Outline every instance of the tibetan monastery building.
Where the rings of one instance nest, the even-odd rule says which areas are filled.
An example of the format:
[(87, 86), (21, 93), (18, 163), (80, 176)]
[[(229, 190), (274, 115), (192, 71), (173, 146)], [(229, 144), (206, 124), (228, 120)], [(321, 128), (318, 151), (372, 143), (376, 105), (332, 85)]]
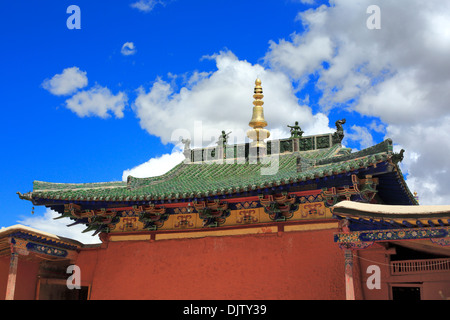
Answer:
[[(249, 143), (229, 145), (224, 131), (215, 147), (190, 149), (190, 140), (183, 140), (185, 160), (161, 176), (145, 178), (128, 177), (126, 182), (70, 184), (34, 181), (32, 193), (18, 193), (20, 198), (53, 210), (99, 236), (102, 243), (97, 245), (84, 245), (76, 241), (18, 225), (0, 230), (0, 299), (304, 299), (442, 299), (450, 296), (450, 206), (420, 206), (406, 184), (399, 167), (404, 152), (393, 153), (393, 142), (389, 139), (369, 148), (355, 152), (342, 146), (345, 120), (336, 121), (336, 132), (305, 137), (298, 123), (291, 126), (291, 137), (279, 140), (268, 140), (270, 135), (264, 115), (261, 81), (257, 79), (255, 83), (253, 112), (248, 133)], [(79, 275), (77, 288), (69, 285), (66, 278)]]

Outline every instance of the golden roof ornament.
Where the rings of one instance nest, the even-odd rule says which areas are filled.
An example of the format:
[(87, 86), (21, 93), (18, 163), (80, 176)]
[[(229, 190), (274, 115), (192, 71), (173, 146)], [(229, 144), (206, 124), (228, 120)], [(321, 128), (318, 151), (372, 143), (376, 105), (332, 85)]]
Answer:
[(263, 96), (264, 98), (263, 91), (261, 85), (261, 81), (258, 77), (255, 82), (255, 85), (253, 99), (254, 97), (253, 106), (254, 104), (253, 110), (252, 117), (248, 125), (254, 129), (247, 130), (247, 136), (254, 141), (250, 145), (251, 149), (255, 147), (259, 148), (259, 155), (265, 155), (266, 144), (263, 139), (267, 139), (270, 135), (270, 132), (263, 128), (267, 126), (267, 123), (264, 117), (264, 112), (263, 107), (264, 101), (262, 101)]
[(263, 106), (264, 102), (262, 99), (264, 97), (260, 79), (256, 79), (253, 98), (255, 99), (253, 102), (254, 106), (253, 109), (253, 113), (251, 121), (249, 123), (250, 127), (255, 128), (262, 128), (268, 125), (264, 118)]

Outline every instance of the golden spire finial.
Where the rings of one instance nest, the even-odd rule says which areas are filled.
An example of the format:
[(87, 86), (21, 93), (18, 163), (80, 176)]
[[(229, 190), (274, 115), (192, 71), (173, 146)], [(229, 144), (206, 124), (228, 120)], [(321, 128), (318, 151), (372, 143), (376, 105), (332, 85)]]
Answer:
[(255, 99), (253, 102), (254, 106), (253, 109), (253, 113), (251, 121), (249, 123), (250, 127), (255, 128), (262, 128), (268, 125), (264, 118), (263, 106), (264, 102), (262, 99), (264, 97), (263, 92), (261, 85), (261, 81), (258, 77), (255, 82), (255, 85), (253, 98)]
[(258, 77), (255, 81), (255, 90), (257, 86), (258, 87), (261, 88), (261, 93), (262, 91), (261, 85), (261, 81)]
[(263, 96), (264, 98), (263, 91), (261, 85), (261, 81), (258, 77), (255, 82), (253, 108), (252, 118), (250, 122), (249, 121), (249, 126), (253, 128), (247, 131), (247, 136), (253, 140), (251, 147), (259, 149), (259, 155), (265, 155), (266, 144), (263, 140), (266, 139), (270, 136), (270, 132), (263, 128), (267, 126), (267, 123), (264, 117), (264, 112), (263, 107), (264, 101), (262, 101)]

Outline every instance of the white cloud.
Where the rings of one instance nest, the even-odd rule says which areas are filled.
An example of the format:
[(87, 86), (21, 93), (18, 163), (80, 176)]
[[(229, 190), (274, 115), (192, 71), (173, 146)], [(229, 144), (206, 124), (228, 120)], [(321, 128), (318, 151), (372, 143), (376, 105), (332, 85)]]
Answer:
[(51, 79), (47, 79), (42, 82), (42, 87), (50, 92), (55, 95), (68, 95), (73, 93), (77, 90), (87, 86), (88, 82), (87, 76), (85, 71), (81, 71), (78, 67), (65, 68), (62, 73), (54, 75)]
[(386, 136), (395, 137), (394, 142), (398, 143), (406, 151), (404, 155), (405, 157), (401, 164), (402, 172), (408, 175), (407, 181), (409, 186), (412, 191), (417, 191), (419, 195), (421, 204), (450, 204), (450, 167), (447, 160), (450, 155), (450, 115), (430, 120), (425, 120), (421, 123), (413, 124), (409, 126), (403, 125), (389, 125), (386, 129), (387, 131)]
[(148, 12), (152, 11), (157, 4), (165, 5), (165, 2), (161, 0), (140, 0), (131, 4), (131, 7), (139, 10), (144, 12)]
[(360, 103), (354, 108), (362, 114), (379, 117), (383, 121), (392, 124), (405, 124), (421, 120), (433, 118), (442, 113), (438, 104), (434, 103), (432, 98), (429, 97), (429, 92), (426, 84), (415, 79), (415, 74), (406, 70), (386, 80), (378, 85), (367, 90), (360, 98)]
[[(279, 45), (272, 41), (270, 41), (270, 50), (266, 56), (265, 59), (269, 61), (273, 67), (286, 73), (295, 78), (300, 78), (305, 77), (314, 72), (323, 61), (331, 58), (333, 50), (331, 40), (327, 37), (315, 37), (310, 40), (294, 34), (292, 41), (280, 40)], [(294, 55), (295, 60), (291, 59)]]
[(343, 143), (345, 144), (347, 140), (351, 140), (356, 141), (359, 143), (361, 149), (367, 148), (373, 146), (375, 143), (373, 138), (371, 134), (367, 128), (355, 125), (353, 125), (350, 132), (350, 130), (345, 133), (345, 135)]
[(315, 0), (300, 0), (301, 3), (311, 5), (315, 4)]
[(299, 13), (297, 19), (306, 27), (302, 34), (294, 33), (291, 39), (272, 42), (265, 58), (267, 63), (275, 70), (286, 72), (302, 85), (311, 73), (318, 77), (317, 86), (323, 94), (320, 100), (321, 109), (327, 113), (334, 108), (344, 107), (361, 114), (379, 118), (384, 125), (369, 124), (366, 129), (353, 127), (347, 134), (347, 139), (352, 138), (365, 145), (370, 142), (369, 129), (379, 132), (386, 131), (386, 136), (406, 150), (403, 169), (411, 188), (418, 191), (422, 204), (450, 204), (450, 163), (444, 160), (450, 157), (450, 139), (449, 135), (450, 111), (447, 104), (450, 99), (450, 62), (448, 58), (450, 50), (450, 3), (436, 0), (424, 2), (417, 0), (393, 1), (383, 0), (376, 2), (381, 10), (381, 29), (369, 30), (366, 26), (366, 20), (371, 15), (366, 13), (366, 8), (374, 3), (370, 0), (334, 0), (330, 7), (324, 6)]
[[(367, 7), (373, 3), (369, 0), (336, 0), (331, 7), (323, 6), (300, 13), (298, 17), (307, 30), (301, 34), (294, 34), (290, 41), (280, 40), (278, 44), (272, 42), (266, 60), (274, 69), (282, 69), (298, 80), (316, 71), (319, 75), (318, 83), (324, 94), (321, 101), (322, 107), (327, 110), (353, 99), (360, 99), (354, 105), (355, 110), (367, 114), (383, 117), (385, 121), (410, 121), (411, 117), (423, 118), (424, 109), (429, 109), (426, 116), (433, 116), (445, 107), (450, 97), (448, 90), (450, 66), (448, 62), (449, 38), (450, 4), (437, 1), (424, 2), (420, 1), (379, 1), (381, 12), (381, 30), (369, 30), (366, 26), (366, 20), (370, 15), (366, 13)], [(407, 117), (399, 120), (399, 115), (405, 110), (408, 105)], [(328, 62), (329, 68), (323, 69), (322, 61)], [(385, 103), (383, 108), (380, 99)], [(389, 96), (384, 100), (383, 95)]]
[(229, 143), (243, 142), (246, 137), (246, 131), (250, 128), (248, 124), (252, 115), (254, 82), (258, 75), (261, 79), (264, 95), (264, 111), (269, 130), (279, 129), (278, 133), (285, 132), (284, 137), (289, 135), (287, 126), (297, 120), (306, 134), (329, 132), (333, 130), (328, 127), (328, 119), (323, 113), (313, 114), (311, 108), (304, 105), (300, 105), (291, 82), (287, 76), (282, 73), (264, 69), (260, 64), (252, 65), (246, 61), (240, 60), (231, 52), (227, 51), (208, 57), (216, 62), (217, 70), (211, 73), (204, 73), (194, 72), (191, 77), (186, 77), (184, 86), (177, 90), (175, 85), (158, 78), (148, 92), (143, 88), (139, 89), (137, 98), (134, 103), (133, 107), (140, 121), (141, 126), (151, 134), (161, 137), (163, 143), (174, 141), (178, 142), (180, 136), (191, 139), (193, 146), (198, 146), (216, 142), (222, 130), (231, 132)]
[(76, 225), (69, 227), (66, 226), (72, 223), (75, 221), (65, 218), (53, 220), (61, 215), (47, 207), (44, 215), (38, 215), (30, 217), (25, 218), (18, 222), (23, 225), (31, 227), (42, 231), (51, 233), (55, 235), (72, 239), (76, 240), (85, 244), (101, 243), (98, 236), (92, 236), (93, 232), (85, 233), (81, 233), (87, 227), (84, 225)]
[(131, 169), (124, 170), (122, 178), (123, 181), (127, 181), (127, 177), (131, 176), (139, 178), (143, 178), (157, 176), (161, 175), (165, 173), (183, 161), (185, 158), (182, 152), (176, 148), (171, 154), (164, 154), (158, 157), (153, 158), (146, 162), (135, 167)]
[(123, 111), (127, 103), (128, 99), (126, 94), (122, 92), (117, 93), (115, 96), (108, 88), (97, 85), (88, 90), (80, 91), (66, 101), (66, 107), (76, 113), (79, 117), (96, 116), (103, 118), (107, 118), (111, 116), (110, 112), (114, 114), (116, 118), (121, 118), (124, 116)]
[(380, 133), (384, 133), (385, 131), (385, 126), (382, 124), (376, 124), (378, 123), (374, 120), (369, 124), (369, 128), (374, 131)]
[(124, 43), (121, 49), (121, 53), (126, 56), (130, 55), (134, 55), (136, 52), (137, 51), (135, 46), (133, 42), (127, 42), (125, 43)]

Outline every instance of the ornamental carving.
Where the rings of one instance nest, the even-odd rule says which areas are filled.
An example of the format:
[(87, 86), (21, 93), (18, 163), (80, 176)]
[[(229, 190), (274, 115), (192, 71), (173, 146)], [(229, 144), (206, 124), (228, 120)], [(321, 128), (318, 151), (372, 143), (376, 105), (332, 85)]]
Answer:
[(358, 249), (366, 247), (376, 242), (381, 241), (413, 240), (429, 239), (434, 243), (438, 243), (442, 245), (446, 245), (450, 244), (448, 240), (450, 227), (445, 227), (443, 228), (416, 228), (392, 229), (369, 231), (340, 232), (334, 235), (334, 242), (338, 243), (341, 248), (354, 248)]
[(93, 231), (95, 235), (101, 232), (108, 232), (111, 225), (117, 223), (118, 219), (117, 215), (117, 211), (113, 209), (104, 209), (106, 208), (82, 210), (80, 206), (73, 203), (64, 204), (64, 213), (59, 217), (55, 219), (66, 217), (68, 217), (77, 221), (69, 225), (69, 226), (81, 223), (88, 225), (86, 229), (82, 231), (83, 233)]
[(101, 232), (109, 232), (109, 226), (114, 224), (118, 222), (119, 218), (114, 216), (114, 217), (110, 216), (108, 217), (96, 216), (91, 216), (87, 218), (87, 228), (81, 232), (84, 233), (94, 231), (93, 236), (94, 236)]
[(337, 187), (327, 188), (323, 188), (321, 194), (325, 201), (326, 206), (330, 207), (343, 200), (351, 200), (351, 197), (355, 195), (359, 196), (358, 200), (363, 202), (370, 203), (378, 192), (376, 188), (378, 184), (378, 178), (374, 178), (370, 175), (368, 175), (363, 179), (358, 178), (354, 173), (351, 177), (352, 181), (352, 185), (350, 186)]
[(129, 217), (123, 217), (121, 220), (121, 222), (123, 223), (119, 224), (118, 229), (123, 232), (130, 232), (137, 231), (139, 228), (137, 221), (138, 223), (138, 218), (136, 217), (131, 216)]
[(199, 218), (203, 220), (203, 227), (217, 227), (224, 223), (226, 219), (230, 214), (230, 210), (227, 202), (222, 202), (217, 199), (213, 201), (199, 201), (201, 202), (194, 201), (193, 205), (199, 214)]
[(11, 237), (9, 241), (11, 248), (11, 252), (25, 256), (28, 256), (30, 252), (47, 255), (49, 256), (61, 258), (67, 258), (69, 255), (69, 251), (65, 249), (59, 248), (45, 244), (37, 243), (26, 240), (25, 239), (15, 238)]
[(252, 209), (248, 210), (240, 210), (238, 213), (237, 220), (236, 218), (236, 223), (241, 224), (247, 224), (256, 223), (258, 222), (258, 218), (256, 214), (256, 210)]
[(323, 217), (325, 216), (325, 208), (323, 202), (317, 202), (319, 203), (314, 203), (306, 204), (302, 205), (303, 211), (302, 209), (301, 216), (302, 218)]
[(151, 230), (155, 230), (161, 227), (168, 218), (169, 215), (166, 213), (166, 209), (163, 207), (156, 208), (154, 204), (152, 204), (145, 206), (134, 206), (133, 209), (136, 215), (138, 215), (139, 219), (144, 225), (144, 229)]
[(89, 219), (94, 217), (98, 217), (111, 218), (115, 217), (117, 213), (117, 211), (113, 209), (107, 209), (103, 208), (97, 209), (88, 209), (82, 210), (80, 206), (73, 203), (69, 203), (64, 205), (64, 214), (60, 217), (65, 217), (70, 216), (76, 219), (82, 219), (86, 218)]
[(349, 249), (356, 250), (365, 249), (371, 246), (374, 242), (372, 241), (370, 242), (347, 242), (339, 243), (339, 248), (342, 249)]
[(376, 190), (378, 183), (379, 183), (378, 178), (374, 178), (370, 175), (367, 175), (365, 179), (359, 179), (356, 175), (352, 175), (352, 181), (355, 189), (359, 194), (363, 201), (370, 203), (378, 191)]
[(268, 214), (271, 220), (278, 221), (285, 221), (293, 216), (294, 212), (297, 211), (299, 206), (296, 202), (296, 196), (289, 195), (286, 193), (279, 195), (259, 195), (261, 205), (264, 207), (264, 211)]
[(191, 214), (186, 214), (182, 215), (177, 215), (177, 221), (178, 222), (174, 223), (174, 228), (179, 229), (191, 228), (194, 227), (194, 222), (193, 215)]

